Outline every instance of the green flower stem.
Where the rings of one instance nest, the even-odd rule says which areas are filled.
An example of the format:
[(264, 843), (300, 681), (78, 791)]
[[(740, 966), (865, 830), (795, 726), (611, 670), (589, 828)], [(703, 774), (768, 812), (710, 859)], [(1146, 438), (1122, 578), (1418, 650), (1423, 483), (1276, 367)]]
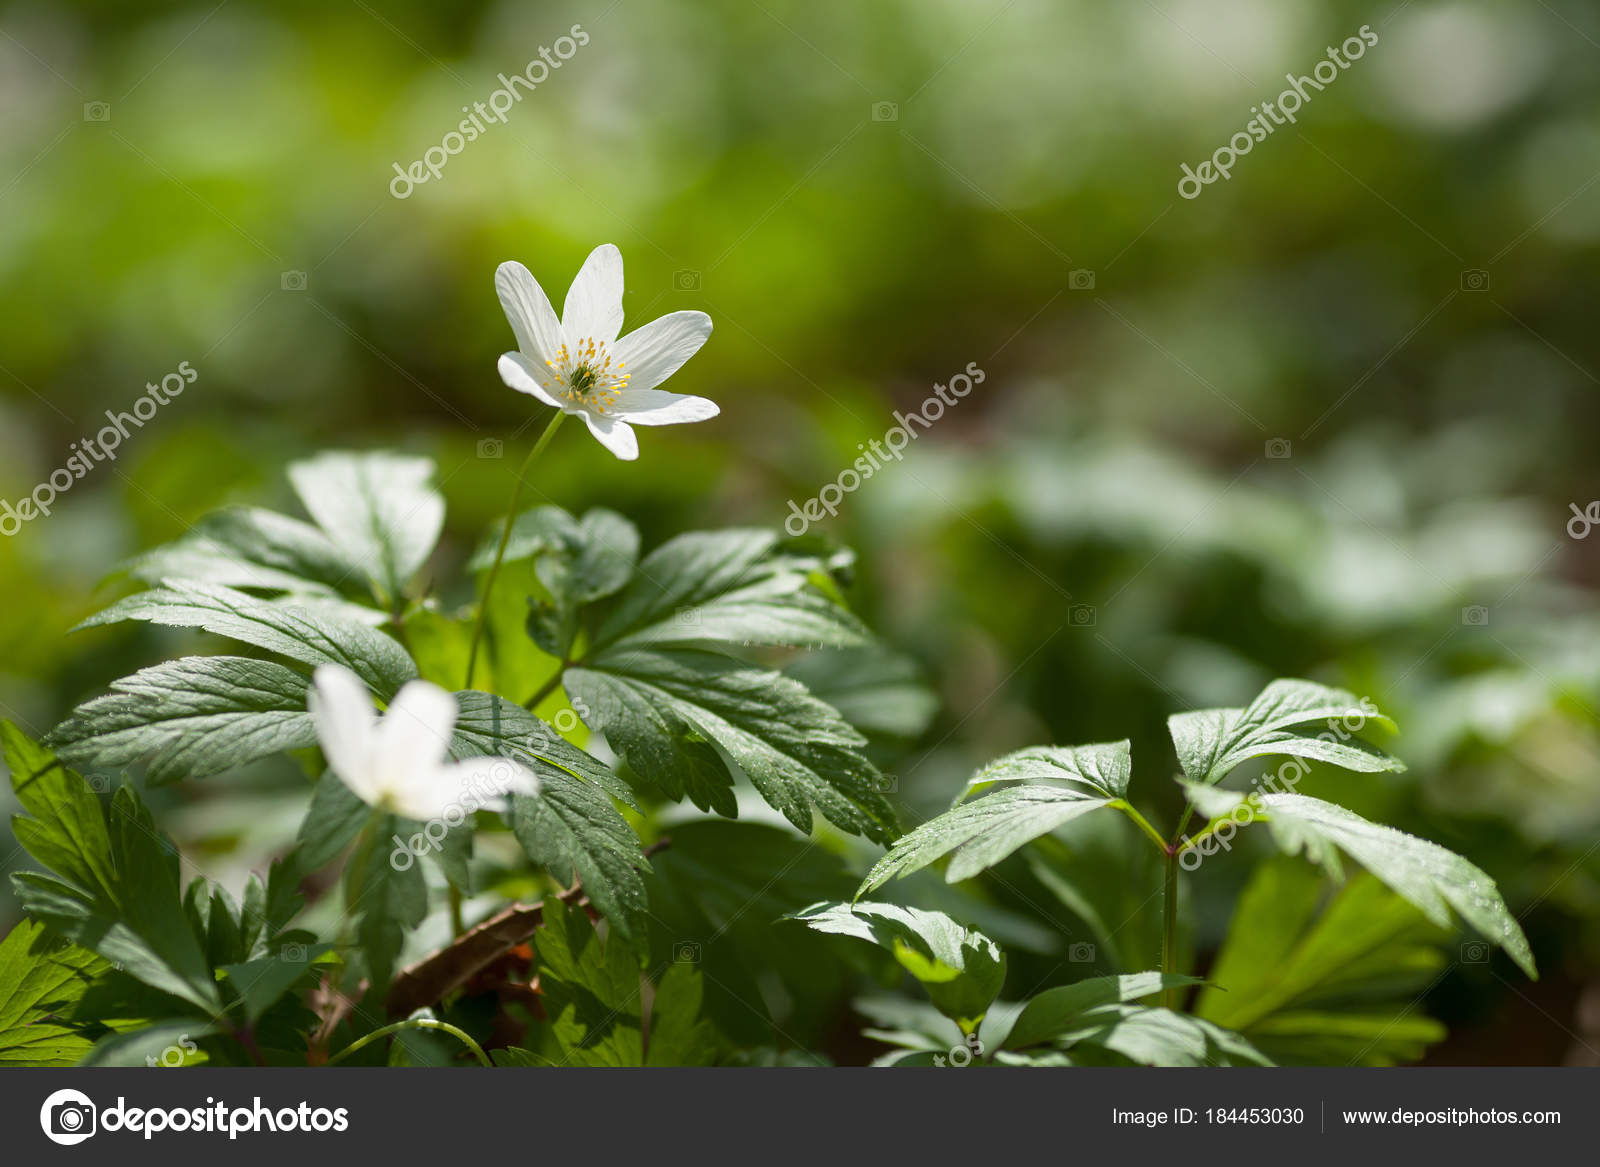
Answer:
[(549, 679), (524, 704), (524, 708), (532, 711), (549, 696), (553, 693), (561, 682), (566, 670), (581, 662), (568, 660), (564, 660)]
[(493, 1063), (479, 1044), (469, 1035), (454, 1025), (433, 1019), (423, 1018), (412, 1018), (383, 1027), (357, 1040), (330, 1058), (328, 1064), (333, 1065), (367, 1045), (379, 1039), (408, 1028), (431, 1029), (449, 1033), (465, 1045), (483, 1066), (492, 1068)]
[(525, 459), (516, 475), (516, 481), (504, 529), (486, 583), (471, 644), (464, 688), (471, 689), (478, 653), (483, 634), (493, 590), (517, 515), (527, 474), (534, 462), (550, 441), (566, 416), (565, 412), (557, 411), (546, 428)]
[(465, 931), (463, 912), (463, 899), (461, 891), (453, 884), (448, 884), (448, 896), (449, 912), (453, 937), (459, 938)]
[(1118, 799), (1109, 804), (1129, 817), (1163, 854), (1167, 854), (1168, 846), (1166, 841), (1144, 817), (1130, 804), (1124, 800)]
[[(1177, 974), (1177, 912), (1179, 863), (1177, 852), (1169, 849), (1165, 859), (1163, 890), (1163, 930), (1161, 960), (1161, 971), (1169, 976)], [(1175, 985), (1162, 988), (1161, 1005), (1174, 1010), (1177, 1005), (1178, 990)]]

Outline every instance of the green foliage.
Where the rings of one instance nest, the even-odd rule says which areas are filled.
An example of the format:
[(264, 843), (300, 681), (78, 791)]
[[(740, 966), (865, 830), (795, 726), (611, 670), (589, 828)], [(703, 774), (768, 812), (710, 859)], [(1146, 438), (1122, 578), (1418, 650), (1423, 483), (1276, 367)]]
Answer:
[(647, 942), (647, 896), (643, 875), (650, 869), (641, 852), (638, 837), (615, 810), (599, 788), (565, 774), (546, 776), (538, 797), (517, 797), (512, 814), (513, 831), (528, 857), (561, 879), (575, 875), (596, 907), (608, 918), (622, 939), (642, 945)]
[(1419, 1011), (1412, 996), (1436, 977), (1447, 962), (1437, 943), (1441, 936), (1416, 909), (1369, 874), (1356, 874), (1330, 897), (1316, 870), (1285, 857), (1262, 864), (1239, 900), (1234, 921), (1195, 1008), (1197, 1015), (1241, 1033), (1279, 1063), (1388, 1065), (1415, 1059), (1446, 1034), (1442, 1025)]
[[(915, 665), (881, 647), (842, 601), (849, 556), (804, 554), (771, 532), (741, 529), (678, 535), (641, 558), (638, 530), (617, 512), (539, 507), (512, 517), (500, 594), (483, 603), (491, 687), (455, 691), (456, 723), (440, 754), (517, 759), (539, 789), (423, 825), (366, 804), (320, 754), (308, 672), (328, 663), (351, 669), (382, 704), (419, 675), (452, 688), (467, 671), (472, 613), (453, 612), (418, 590), (444, 520), (429, 461), (403, 456), (328, 454), (291, 467), (290, 480), (315, 525), (263, 510), (229, 509), (129, 565), (147, 589), (114, 603), (84, 626), (136, 621), (209, 631), (269, 655), (186, 656), (137, 671), (81, 705), (47, 737), (60, 759), (7, 725), (4, 752), (21, 806), (16, 838), (49, 872), (13, 876), (29, 921), (0, 947), (0, 1059), (118, 1065), (150, 1059), (294, 1064), (349, 1055), (372, 1064), (446, 1064), (512, 1025), (525, 1036), (493, 1052), (497, 1065), (696, 1065), (736, 1057), (750, 1063), (812, 1058), (786, 1032), (797, 1017), (815, 1033), (863, 969), (892, 984), (910, 974), (931, 1003), (859, 999), (870, 1037), (895, 1048), (880, 1064), (1209, 1065), (1412, 1060), (1440, 1031), (1399, 999), (1438, 965), (1437, 939), (1456, 913), (1534, 974), (1528, 945), (1486, 873), (1451, 852), (1305, 795), (1272, 791), (1248, 798), (1218, 787), (1242, 763), (1274, 755), (1377, 774), (1404, 766), (1354, 735), (1383, 714), (1348, 692), (1304, 681), (1275, 681), (1247, 706), (1173, 715), (1169, 723), (1190, 806), (1214, 820), (1169, 842), (1133, 804), (1131, 741), (1018, 749), (977, 770), (952, 807), (900, 837), (878, 759), (925, 729), (934, 710)], [(235, 897), (204, 877), (182, 887), (176, 853), (128, 778), (166, 785), (223, 773), (288, 754), (313, 778), (293, 845)], [(1155, 973), (1152, 870), (1198, 853), (1243, 807), (1268, 822), (1275, 841), (1343, 880), (1342, 854), (1367, 869), (1327, 899), (1313, 869), (1269, 864), (1249, 888), (1193, 1013), (1180, 1006), (1197, 981), (1180, 973), (1173, 893)], [(814, 832), (818, 814), (835, 828), (887, 847), (847, 902), (850, 878)], [(771, 823), (694, 822), (663, 800), (736, 817), (742, 780), (776, 812)], [(901, 905), (861, 897), (937, 864), (945, 883), (909, 883), (938, 902)], [(476, 891), (543, 899), (491, 909), (469, 930), (462, 900)], [(1040, 895), (1083, 924), (1101, 952), (1037, 905)], [(349, 995), (356, 1009), (325, 1024), (309, 1009)], [(492, 531), (467, 571), (492, 567), (501, 532)], [(1127, 842), (1155, 844), (1155, 863), (1127, 862)], [(343, 893), (290, 926), (335, 878)], [(1062, 965), (1113, 971), (1051, 984)], [(1022, 968), (1028, 994), (1006, 1001), (1008, 971)]]
[(975, 1029), (1000, 991), (1005, 979), (1006, 960), (998, 945), (980, 933), (962, 926), (944, 914), (883, 903), (815, 904), (792, 916), (815, 930), (867, 940), (890, 952), (901, 966), (922, 984), (934, 1005), (966, 1034)]
[(47, 740), (67, 763), (101, 772), (142, 765), (150, 782), (164, 782), (216, 773), (250, 760), (317, 744), (315, 729), (307, 709), (308, 683), (303, 675), (274, 662), (235, 657), (188, 657), (144, 669), (113, 684), (113, 694), (84, 703)]
[(0, 1065), (71, 1066), (85, 1056), (94, 1044), (79, 1028), (69, 1023), (72, 1008), (108, 965), (90, 951), (47, 938), (43, 924), (22, 922), (0, 944)]
[(395, 640), (343, 614), (258, 599), (231, 588), (175, 580), (119, 602), (80, 625), (83, 629), (132, 619), (173, 626), (198, 628), (312, 665), (331, 663), (349, 668), (381, 696), (388, 697), (418, 674), (414, 662)]
[(700, 1018), (701, 977), (690, 963), (668, 963), (652, 985), (648, 1010), (645, 1003), (646, 974), (641, 972), (639, 958), (619, 939), (602, 940), (582, 911), (552, 900), (547, 903), (545, 925), (539, 936), (540, 982), (549, 1019), (547, 1048), (540, 1053), (513, 1049), (500, 1059), (500, 1064), (635, 1067), (709, 1064), (717, 1055), (718, 1039), (714, 1029)]
[[(1341, 851), (1348, 854), (1442, 929), (1451, 926), (1451, 909), (1492, 943), (1500, 946), (1531, 977), (1538, 977), (1523, 931), (1507, 909), (1492, 878), (1467, 860), (1437, 845), (1386, 826), (1374, 824), (1337, 805), (1303, 795), (1270, 793), (1251, 797), (1252, 816), (1267, 822), (1273, 839), (1289, 854), (1303, 853), (1337, 879), (1342, 878)], [(1232, 792), (1190, 787), (1190, 797), (1202, 812), (1225, 819), (1245, 803), (1245, 796)]]
[(1402, 762), (1356, 739), (1340, 740), (1326, 728), (1332, 720), (1355, 721), (1361, 726), (1371, 719), (1394, 729), (1393, 722), (1347, 692), (1300, 680), (1279, 680), (1268, 686), (1248, 707), (1204, 710), (1173, 715), (1168, 724), (1183, 772), (1191, 783), (1216, 784), (1244, 761), (1260, 756), (1282, 755), (1326, 761), (1357, 772), (1404, 771)]
[(958, 806), (902, 837), (869, 873), (856, 894), (862, 895), (897, 877), (902, 877), (948, 856), (947, 881), (954, 883), (971, 877), (1000, 862), (1031, 841), (1086, 813), (1121, 803), (1132, 770), (1128, 741), (1071, 748), (1039, 747), (1018, 751), (983, 768), (970, 781), (969, 790), (1007, 782), (1005, 789)]

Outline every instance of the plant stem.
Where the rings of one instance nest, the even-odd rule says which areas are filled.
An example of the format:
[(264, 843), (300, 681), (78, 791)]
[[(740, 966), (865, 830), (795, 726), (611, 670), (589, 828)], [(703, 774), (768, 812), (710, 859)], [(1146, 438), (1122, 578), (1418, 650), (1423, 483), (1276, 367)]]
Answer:
[(1168, 850), (1168, 844), (1150, 823), (1130, 804), (1120, 799), (1109, 804), (1127, 815), (1156, 846), (1165, 855)]
[[(1161, 971), (1168, 976), (1177, 975), (1177, 938), (1178, 856), (1176, 850), (1169, 847), (1165, 858), (1163, 892), (1163, 930), (1161, 960)], [(1161, 995), (1161, 1004), (1168, 1008), (1176, 1008), (1178, 991), (1176, 986), (1164, 986)]]
[(486, 581), (469, 653), (469, 660), (466, 673), (465, 688), (471, 688), (475, 667), (493, 590), (517, 515), (527, 473), (538, 456), (548, 444), (566, 416), (565, 412), (557, 411), (525, 459), (517, 473), (513, 493), (501, 538)]
[(566, 669), (576, 663), (572, 661), (563, 661), (552, 676), (539, 690), (524, 703), (524, 708), (532, 711), (558, 687)]
[(328, 1064), (334, 1064), (376, 1040), (407, 1028), (433, 1029), (448, 1033), (464, 1043), (483, 1066), (492, 1068), (492, 1062), (479, 1044), (469, 1035), (457, 1027), (448, 1023), (428, 1018), (412, 1018), (385, 1026), (357, 1040), (330, 1058)]
[(449, 912), (453, 937), (460, 937), (465, 931), (464, 920), (462, 910), (462, 893), (453, 883), (448, 886), (448, 896)]

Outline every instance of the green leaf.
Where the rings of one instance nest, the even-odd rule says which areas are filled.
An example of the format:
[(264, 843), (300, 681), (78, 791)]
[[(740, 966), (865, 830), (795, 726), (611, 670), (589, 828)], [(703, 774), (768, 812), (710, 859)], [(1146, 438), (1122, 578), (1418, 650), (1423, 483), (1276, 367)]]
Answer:
[(418, 926), (427, 915), (427, 887), (421, 863), (413, 856), (411, 862), (399, 865), (390, 860), (399, 851), (393, 837), (405, 840), (415, 832), (412, 822), (384, 814), (375, 820), (362, 846), (346, 867), (346, 914), (359, 916), (356, 935), (367, 964), (373, 991), (380, 997), (394, 973), (407, 931)]
[[(555, 506), (541, 506), (524, 511), (514, 519), (502, 562), (510, 563), (535, 557), (541, 553), (566, 547), (577, 537), (577, 522), (566, 510)], [(497, 523), (476, 549), (466, 565), (472, 572), (485, 571), (493, 564), (503, 529), (503, 523)]]
[(332, 948), (327, 943), (307, 946), (298, 946), (291, 952), (245, 962), (219, 966), (240, 998), (247, 1021), (254, 1023), (273, 1005), (316, 968), (313, 961)]
[(385, 701), (403, 684), (417, 676), (416, 666), (397, 641), (363, 624), (335, 615), (282, 603), (261, 600), (226, 587), (172, 581), (165, 585), (124, 599), (80, 624), (79, 629), (138, 619), (169, 626), (199, 628), (309, 664), (335, 663), (351, 669)]
[(565, 775), (598, 785), (611, 796), (638, 810), (633, 790), (607, 766), (583, 750), (567, 742), (553, 727), (517, 704), (487, 692), (462, 691), (455, 694), (460, 710), (450, 750), (455, 759), (485, 755), (510, 756), (529, 766), (540, 778)]
[(1063, 786), (1033, 782), (1011, 785), (955, 807), (903, 836), (872, 868), (856, 893), (858, 898), (894, 878), (900, 878), (950, 856), (945, 882), (954, 883), (971, 877), (1005, 859), (1021, 847), (1073, 819), (1120, 801), (1114, 797), (1092, 797), (1090, 782), (1078, 781)]
[(770, 557), (777, 536), (768, 530), (734, 530), (684, 534), (659, 547), (639, 564), (637, 574), (597, 633), (596, 644), (619, 649), (712, 643), (812, 647), (844, 647), (867, 643), (871, 636), (847, 610), (812, 587), (812, 576), (782, 557)]
[(539, 564), (539, 577), (554, 594), (565, 596), (578, 603), (588, 603), (620, 591), (632, 577), (637, 563), (640, 541), (637, 528), (622, 515), (597, 507), (585, 513), (577, 525), (575, 536), (553, 555), (542, 558)]
[(110, 841), (99, 799), (84, 779), (62, 768), (48, 751), (35, 744), (10, 722), (0, 722), (0, 740), (16, 798), (31, 818), (13, 817), (13, 827), (17, 842), (45, 866), (86, 890), (112, 896), (117, 882)]
[(110, 966), (86, 949), (50, 941), (42, 924), (23, 920), (0, 944), (0, 1066), (67, 1066), (77, 1063), (94, 1043), (63, 1021), (91, 983)]
[(1175, 1067), (1246, 1065), (1271, 1065), (1270, 1061), (1246, 1039), (1199, 1017), (1126, 1002), (1111, 1002), (1085, 1011), (1071, 1024), (1053, 1036), (1052, 1041), (1066, 1055), (1062, 1058), (1045, 1051), (1000, 1052), (995, 1059), (1003, 1064), (1127, 1064)]
[(549, 1022), (549, 1035), (555, 1045), (547, 1061), (561, 1065), (635, 1067), (644, 1064), (643, 978), (637, 957), (618, 935), (603, 942), (581, 909), (568, 907), (552, 896), (545, 901), (544, 925), (536, 941), (541, 964), (540, 985)]
[(214, 1027), (191, 1020), (168, 1021), (144, 1027), (132, 1032), (115, 1034), (100, 1041), (82, 1064), (95, 1067), (118, 1067), (185, 1066), (204, 1063), (208, 1060), (198, 1047), (198, 1040), (213, 1035)]
[(113, 693), (81, 705), (46, 738), (65, 761), (82, 768), (111, 771), (144, 764), (149, 782), (157, 783), (208, 775), (274, 753), (316, 745), (316, 729), (307, 710), (308, 682), (303, 675), (271, 661), (225, 657), (186, 657), (148, 668), (113, 683)]
[(1084, 1018), (1094, 1010), (1113, 1004), (1134, 1002), (1160, 992), (1164, 988), (1198, 984), (1198, 978), (1151, 972), (1093, 978), (1046, 990), (1031, 998), (1017, 1017), (1004, 1041), (1005, 1048), (1018, 1049), (1050, 1041), (1081, 1028)]
[(361, 577), (361, 568), (318, 528), (267, 509), (238, 507), (204, 516), (184, 537), (138, 556), (126, 566), (131, 575), (153, 585), (168, 579), (335, 598)]
[(1428, 1045), (1445, 1037), (1445, 1027), (1419, 1011), (1416, 997), (1446, 963), (1437, 941), (1441, 934), (1416, 909), (1366, 872), (1355, 875), (1323, 906), (1325, 883), (1317, 869), (1283, 856), (1259, 866), (1239, 901), (1229, 932), (1195, 1008), (1195, 1014), (1243, 1034), (1280, 1064), (1390, 1065), (1419, 1059)]
[(817, 931), (867, 940), (891, 952), (899, 963), (923, 985), (934, 1005), (967, 1033), (973, 1031), (1000, 991), (1005, 977), (1006, 959), (999, 947), (981, 933), (964, 927), (945, 914), (880, 903), (817, 903), (791, 916)]
[(305, 816), (298, 830), (296, 860), (298, 868), (307, 875), (331, 863), (356, 839), (362, 828), (373, 816), (371, 808), (332, 772), (327, 771), (316, 784)]
[(385, 603), (393, 603), (430, 555), (442, 529), (445, 509), (444, 499), (430, 484), (435, 467), (429, 459), (384, 453), (361, 454), (330, 452), (290, 466), (290, 481), (309, 514), (345, 554), (365, 571)]
[(560, 773), (545, 776), (538, 794), (513, 798), (512, 826), (514, 834), (528, 856), (564, 883), (574, 874), (582, 881), (585, 893), (623, 938), (638, 946), (647, 940), (647, 897), (643, 877), (650, 865), (641, 852), (638, 837), (598, 787)]
[(709, 653), (612, 650), (565, 674), (566, 688), (587, 724), (603, 733), (633, 770), (674, 796), (684, 789), (700, 805), (725, 811), (730, 798), (713, 792), (730, 788), (733, 776), (719, 758), (717, 772), (704, 743), (713, 742), (750, 780), (763, 797), (803, 832), (811, 832), (813, 808), (842, 829), (887, 843), (894, 833), (894, 813), (881, 794), (882, 777), (858, 749), (865, 740), (832, 709), (780, 674)]
[(1000, 782), (1047, 780), (1064, 782), (1084, 789), (1089, 797), (1116, 799), (1125, 798), (1131, 775), (1131, 757), (1130, 740), (1071, 747), (1046, 746), (1030, 747), (1005, 756), (987, 765), (968, 781), (969, 789)]
[(1342, 878), (1341, 851), (1348, 854), (1402, 898), (1417, 907), (1428, 920), (1443, 929), (1451, 926), (1451, 909), (1492, 943), (1498, 945), (1533, 979), (1538, 975), (1523, 931), (1507, 909), (1492, 878), (1470, 862), (1440, 846), (1395, 829), (1370, 822), (1337, 805), (1303, 795), (1267, 793), (1249, 796), (1190, 784), (1185, 788), (1197, 809), (1213, 818), (1228, 817), (1247, 805), (1249, 814), (1242, 821), (1265, 820), (1276, 843), (1288, 854), (1304, 853), (1309, 860), (1323, 867), (1336, 879)]
[(701, 1016), (703, 978), (692, 964), (676, 962), (668, 966), (656, 986), (651, 1004), (645, 1043), (645, 1065), (655, 1067), (708, 1065), (713, 1061), (719, 1042), (715, 1028)]
[[(1241, 763), (1257, 756), (1284, 755), (1330, 762), (1358, 772), (1404, 771), (1404, 763), (1353, 736), (1370, 720), (1394, 729), (1394, 723), (1370, 704), (1345, 691), (1301, 680), (1275, 680), (1246, 708), (1222, 708), (1175, 714), (1167, 721), (1185, 777), (1192, 783), (1216, 784)], [(1341, 724), (1329, 729), (1326, 724), (1335, 720)]]
[(58, 766), (18, 785), (18, 774), (13, 770), (13, 783), (24, 806), (35, 818), (16, 820), (18, 838), (36, 859), (57, 871), (62, 878), (26, 872), (11, 876), (23, 910), (72, 942), (92, 950), (140, 980), (214, 1015), (220, 1003), (210, 966), (195, 935), (180, 896), (175, 848), (156, 830), (147, 809), (127, 786), (115, 792), (108, 821), (91, 822), (90, 812), (99, 820), (99, 802), (84, 790), (82, 778)]

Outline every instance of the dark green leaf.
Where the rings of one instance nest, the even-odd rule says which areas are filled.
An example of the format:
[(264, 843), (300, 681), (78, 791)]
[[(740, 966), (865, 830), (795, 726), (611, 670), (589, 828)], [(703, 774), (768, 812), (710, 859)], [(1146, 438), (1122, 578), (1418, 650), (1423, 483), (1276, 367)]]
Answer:
[(1006, 787), (952, 808), (905, 835), (874, 865), (856, 893), (858, 898), (894, 878), (902, 877), (949, 856), (946, 882), (957, 883), (997, 864), (1029, 842), (1078, 817), (1120, 801), (1110, 797), (1091, 797), (1088, 784), (1054, 785), (1032, 782)]
[(650, 868), (639, 847), (639, 839), (599, 787), (560, 772), (544, 775), (538, 794), (513, 798), (512, 829), (528, 857), (565, 883), (576, 873), (591, 901), (623, 938), (641, 946), (647, 942), (647, 897), (642, 874)]
[[(859, 750), (865, 740), (832, 709), (784, 676), (706, 652), (610, 651), (565, 675), (567, 690), (590, 726), (603, 732), (633, 770), (669, 791), (683, 788), (685, 761), (700, 787), (688, 793), (702, 795), (714, 777), (700, 739), (714, 743), (746, 775), (764, 798), (802, 831), (811, 832), (813, 807), (843, 830), (887, 842), (894, 833), (894, 814), (881, 794), (882, 778)], [(714, 795), (701, 805), (718, 803)]]
[(157, 783), (208, 775), (267, 755), (316, 745), (316, 730), (306, 706), (308, 683), (303, 675), (274, 662), (235, 657), (187, 657), (145, 669), (113, 683), (113, 693), (81, 705), (47, 739), (65, 761), (82, 768), (115, 770), (145, 764), (149, 781)]
[(138, 619), (162, 625), (199, 628), (312, 665), (335, 663), (351, 669), (382, 698), (387, 700), (406, 682), (417, 677), (415, 665), (398, 642), (368, 626), (337, 615), (258, 599), (226, 587), (172, 581), (165, 585), (125, 599), (77, 626), (85, 628)]

